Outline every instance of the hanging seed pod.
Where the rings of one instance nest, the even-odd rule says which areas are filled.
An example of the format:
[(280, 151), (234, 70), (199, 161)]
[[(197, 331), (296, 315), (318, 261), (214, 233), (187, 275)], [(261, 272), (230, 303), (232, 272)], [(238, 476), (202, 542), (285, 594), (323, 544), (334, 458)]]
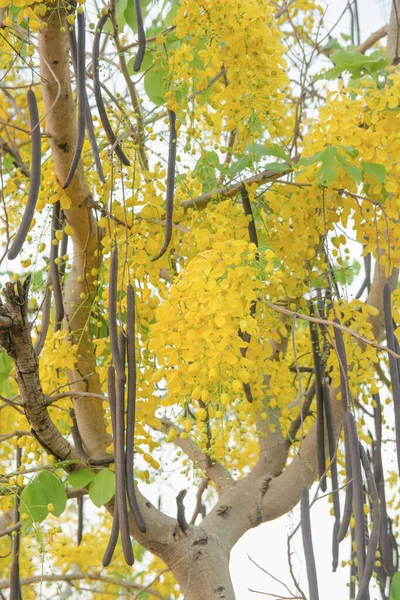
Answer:
[(8, 252), (7, 256), (9, 260), (14, 260), (18, 255), (22, 247), (27, 235), (33, 219), (39, 192), (41, 176), (41, 134), (36, 96), (33, 90), (29, 89), (27, 96), (27, 100), (30, 118), (31, 138), (31, 152), (32, 158), (30, 184), (27, 203), (24, 212), (18, 231)]
[[(115, 498), (112, 526), (109, 540), (102, 560), (102, 564), (105, 568), (110, 564), (118, 541), (119, 531), (118, 504)], [(114, 445), (114, 453), (115, 455), (116, 433), (116, 417), (115, 413), (116, 409), (115, 369), (112, 365), (108, 369), (108, 394), (110, 407)]]
[[(10, 600), (21, 600), (21, 593), (19, 571), (20, 571), (19, 560), (21, 535), (21, 531), (19, 527), (16, 531), (15, 535), (12, 539), (12, 559), (10, 579)], [(20, 491), (19, 487), (15, 499), (15, 523), (20, 522)], [(16, 471), (19, 472), (21, 467), (22, 450), (17, 443), (16, 450)]]
[(94, 93), (97, 107), (104, 130), (111, 145), (117, 156), (125, 166), (130, 166), (130, 162), (125, 155), (117, 141), (116, 137), (113, 132), (109, 121), (107, 115), (102, 97), (99, 73), (100, 38), (104, 25), (109, 17), (109, 12), (102, 15), (97, 25), (93, 43), (92, 54), (92, 69)]
[(146, 34), (145, 34), (143, 18), (140, 0), (135, 0), (136, 21), (137, 25), (138, 36), (139, 44), (138, 51), (134, 63), (134, 71), (136, 72), (140, 71), (143, 60), (145, 54), (146, 46)]
[(303, 541), (303, 545), (306, 563), (307, 576), (309, 588), (310, 600), (319, 600), (317, 574), (313, 546), (311, 528), (309, 502), (309, 490), (305, 485), (302, 490), (300, 510), (301, 508), (301, 528)]
[[(87, 134), (91, 146), (96, 170), (101, 182), (105, 184), (105, 179), (103, 171), (98, 147), (91, 113), (90, 106), (85, 85), (85, 121)], [(70, 27), (68, 30), (71, 54), (76, 80), (78, 81), (77, 66), (77, 45), (74, 27)]]
[(138, 528), (142, 533), (146, 533), (146, 524), (140, 510), (136, 495), (134, 477), (134, 450), (135, 440), (134, 436), (136, 401), (136, 367), (135, 328), (135, 305), (134, 290), (130, 283), (127, 288), (127, 352), (128, 374), (128, 395), (127, 414), (126, 437), (126, 478), (128, 499), (130, 508)]
[(361, 444), (359, 444), (362, 465), (365, 473), (372, 502), (372, 522), (373, 526), (368, 543), (363, 575), (360, 581), (359, 588), (357, 596), (357, 600), (364, 600), (368, 594), (369, 585), (374, 569), (379, 537), (381, 512), (380, 511), (378, 492), (369, 461), (365, 451)]
[(50, 274), (55, 304), (55, 331), (58, 331), (61, 327), (64, 316), (64, 309), (61, 285), (60, 276), (56, 260), (58, 257), (58, 243), (53, 245), (53, 241), (57, 241), (56, 233), (60, 228), (60, 203), (58, 200), (53, 206), (52, 226), (51, 233), (50, 262)]
[(175, 173), (176, 165), (177, 140), (176, 123), (176, 115), (172, 110), (168, 110), (169, 124), (169, 146), (168, 161), (167, 180), (166, 203), (166, 228), (164, 245), (156, 257), (152, 258), (154, 262), (164, 255), (167, 250), (172, 237), (172, 225), (174, 201)]
[[(310, 336), (312, 348), (316, 385), (317, 422), (317, 451), (318, 471), (321, 489), (324, 493), (327, 489), (325, 470), (326, 472), (325, 461), (325, 436), (323, 392), (322, 388), (323, 370), (321, 361), (318, 334), (318, 330), (315, 323), (310, 323)], [(314, 309), (310, 303), (310, 315), (314, 317)]]
[(86, 91), (85, 82), (86, 78), (85, 65), (85, 41), (86, 37), (85, 26), (85, 12), (78, 13), (77, 17), (78, 31), (77, 66), (76, 73), (77, 87), (78, 111), (77, 134), (76, 145), (75, 150), (69, 171), (62, 189), (66, 189), (70, 184), (75, 173), (81, 157), (85, 135), (86, 111)]
[(119, 381), (126, 382), (125, 370), (119, 350), (118, 344), (117, 321), (117, 290), (118, 268), (118, 252), (117, 243), (115, 242), (110, 261), (109, 284), (108, 313), (108, 322), (111, 352), (113, 361), (117, 375)]

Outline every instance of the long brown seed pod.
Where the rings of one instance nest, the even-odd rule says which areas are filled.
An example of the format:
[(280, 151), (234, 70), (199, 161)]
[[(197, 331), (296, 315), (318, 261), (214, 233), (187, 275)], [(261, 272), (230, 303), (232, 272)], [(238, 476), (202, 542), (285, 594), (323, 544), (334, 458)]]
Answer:
[(24, 212), (19, 228), (7, 255), (9, 260), (14, 260), (18, 255), (22, 247), (27, 235), (33, 219), (39, 192), (41, 176), (41, 134), (36, 96), (33, 90), (29, 89), (27, 96), (27, 100), (30, 118), (31, 138), (31, 152), (32, 158), (30, 184), (27, 203)]
[[(240, 190), (241, 195), (241, 199), (245, 215), (248, 217), (250, 216), (251, 218), (248, 223), (248, 229), (250, 242), (254, 243), (258, 249), (258, 238), (252, 209), (247, 190), (244, 184), (243, 184)], [(256, 256), (258, 260), (258, 252)]]
[(374, 478), (372, 473), (371, 466), (365, 451), (361, 444), (359, 444), (361, 461), (367, 481), (372, 503), (372, 530), (369, 539), (363, 575), (360, 581), (359, 588), (357, 596), (357, 600), (364, 600), (364, 599), (368, 593), (369, 583), (373, 573), (376, 556), (376, 552), (378, 545), (380, 526), (381, 513), (380, 509), (378, 492)]
[(375, 394), (373, 397), (376, 405), (374, 409), (375, 435), (375, 441), (373, 455), (373, 461), (374, 475), (380, 501), (381, 515), (380, 537), (379, 544), (382, 561), (385, 570), (389, 575), (393, 575), (393, 560), (390, 545), (388, 519), (386, 508), (386, 499), (384, 475), (382, 461), (382, 407), (379, 394)]
[(371, 253), (369, 253), (364, 257), (365, 273), (365, 277), (363, 282), (358, 292), (354, 298), (359, 299), (362, 295), (366, 288), (367, 289), (369, 293), (369, 290), (371, 282)]
[[(395, 417), (396, 449), (398, 468), (400, 474), (400, 385), (398, 365), (396, 359), (389, 354), (389, 363), (393, 402)], [(386, 282), (384, 287), (383, 298), (383, 305), (387, 345), (389, 349), (395, 351), (395, 343), (393, 323), (391, 309), (391, 290), (390, 283)]]
[(110, 13), (108, 12), (102, 15), (97, 24), (96, 31), (93, 42), (92, 53), (92, 64), (93, 86), (96, 103), (99, 114), (105, 133), (117, 156), (125, 166), (130, 166), (130, 162), (125, 155), (117, 141), (117, 139), (113, 132), (107, 115), (102, 97), (101, 91), (99, 69), (100, 39), (103, 27), (109, 17)]
[[(126, 491), (126, 469), (125, 450), (124, 446), (125, 442), (125, 432), (124, 415), (125, 413), (124, 400), (125, 385), (123, 381), (117, 379), (116, 388), (115, 429), (115, 441), (114, 451), (115, 459), (116, 491), (116, 501), (118, 505), (118, 515), (121, 539), (125, 561), (128, 565), (132, 566), (134, 562), (134, 558), (131, 540), (129, 530), (129, 526)], [(126, 353), (125, 337), (121, 330), (119, 338), (119, 351), (121, 357), (125, 357)]]
[(134, 446), (135, 440), (134, 436), (136, 401), (136, 388), (137, 384), (136, 377), (135, 319), (135, 305), (134, 290), (131, 284), (128, 284), (127, 289), (127, 352), (128, 374), (128, 390), (127, 413), (126, 438), (126, 482), (129, 505), (137, 526), (142, 533), (146, 533), (146, 525), (139, 506), (136, 495), (134, 479)]
[[(258, 238), (256, 230), (254, 218), (247, 190), (244, 185), (240, 189), (242, 202), (245, 215), (252, 217), (248, 224), (249, 240), (258, 247)], [(243, 389), (247, 400), (251, 403), (253, 402), (253, 397), (250, 385), (247, 383), (242, 383)], [(243, 341), (249, 344), (252, 336), (247, 332), (242, 332), (239, 328), (239, 335)], [(256, 302), (255, 300), (251, 302), (250, 309), (250, 316), (254, 317), (256, 310)], [(242, 357), (245, 357), (247, 353), (247, 347), (240, 349)], [(256, 256), (256, 260), (259, 260), (259, 255), (257, 251)]]
[[(18, 528), (14, 537), (13, 538), (13, 555), (10, 578), (10, 600), (21, 600), (21, 592), (19, 578), (19, 554), (20, 550), (21, 528)], [(20, 520), (20, 490), (19, 487), (15, 499), (15, 521), (17, 524)], [(16, 470), (19, 471), (21, 466), (22, 449), (17, 444), (16, 451)]]
[(86, 76), (85, 67), (85, 40), (86, 36), (85, 27), (85, 12), (78, 13), (77, 17), (78, 33), (77, 64), (76, 73), (78, 109), (77, 136), (75, 150), (71, 164), (63, 189), (67, 188), (70, 184), (80, 160), (83, 148), (85, 133), (86, 111), (86, 95), (85, 80)]
[[(316, 383), (317, 426), (317, 453), (318, 471), (321, 489), (324, 493), (327, 487), (325, 471), (326, 471), (325, 462), (325, 436), (324, 413), (324, 400), (322, 387), (323, 385), (323, 372), (320, 354), (320, 350), (318, 336), (318, 332), (316, 324), (310, 322), (310, 335), (312, 350)], [(310, 304), (310, 314), (314, 317), (314, 310), (312, 304)]]
[(78, 547), (81, 544), (83, 532), (83, 520), (84, 514), (83, 516), (84, 502), (84, 498), (85, 497), (81, 496), (77, 498), (78, 519), (77, 536), (77, 543)]
[(176, 116), (174, 111), (168, 109), (169, 125), (169, 146), (168, 159), (167, 180), (166, 203), (166, 218), (165, 239), (164, 244), (157, 256), (151, 259), (155, 261), (164, 255), (167, 250), (172, 237), (172, 225), (174, 201), (175, 175), (176, 163), (177, 143), (176, 120)]
[[(109, 540), (103, 557), (102, 564), (105, 568), (109, 565), (112, 559), (118, 539), (119, 533), (118, 503), (115, 496), (114, 506), (112, 526)], [(116, 409), (115, 370), (114, 366), (110, 366), (108, 369), (108, 394), (111, 416), (114, 445), (115, 446), (116, 434), (116, 417), (115, 413)], [(114, 454), (115, 452), (115, 447), (114, 448)]]
[[(341, 330), (336, 327), (334, 329), (334, 333), (336, 344), (336, 348), (338, 356), (340, 372), (340, 382), (342, 403), (344, 412), (348, 408), (350, 400), (350, 394), (348, 384), (348, 374), (347, 361), (344, 344), (343, 337)], [(336, 323), (340, 324), (340, 320), (335, 317), (333, 321)]]
[(138, 36), (139, 45), (137, 54), (134, 63), (134, 71), (137, 72), (140, 70), (143, 60), (145, 54), (146, 46), (146, 36), (144, 28), (143, 17), (141, 8), (141, 4), (140, 0), (135, 0), (136, 22), (137, 22)]
[(301, 496), (301, 526), (304, 552), (305, 556), (308, 582), (309, 588), (310, 600), (319, 600), (318, 584), (316, 567), (313, 547), (311, 527), (309, 501), (309, 489), (304, 485)]
[(336, 455), (336, 440), (334, 428), (334, 424), (332, 406), (329, 392), (329, 388), (326, 382), (323, 381), (322, 386), (322, 390), (327, 432), (329, 451), (332, 486), (332, 496), (335, 521), (333, 530), (332, 547), (333, 560), (332, 565), (333, 571), (336, 571), (338, 564), (338, 558), (339, 552), (337, 535), (340, 528), (340, 504), (338, 488), (338, 477)]
[(34, 348), (37, 358), (39, 356), (44, 346), (47, 335), (49, 325), (50, 321), (51, 305), (51, 299), (50, 278), (46, 285), (42, 307), (42, 315), (41, 326), (39, 334), (36, 342)]
[(58, 257), (58, 244), (52, 244), (56, 239), (55, 232), (60, 229), (60, 203), (58, 200), (53, 206), (53, 210), (51, 234), (50, 261), (50, 269), (51, 283), (53, 290), (55, 305), (55, 331), (60, 330), (64, 315), (64, 308), (62, 294), (60, 277), (58, 267), (56, 260)]
[(108, 315), (108, 322), (110, 342), (111, 352), (113, 361), (117, 375), (119, 381), (125, 382), (126, 381), (124, 364), (120, 355), (118, 344), (117, 321), (117, 289), (118, 267), (118, 252), (117, 243), (115, 242), (110, 261), (109, 282)]
[(62, 280), (65, 274), (66, 261), (65, 261), (63, 257), (67, 254), (68, 246), (68, 238), (69, 236), (63, 230), (63, 233), (60, 246), (60, 250), (59, 254), (61, 258), (59, 265), (59, 273), (61, 280)]
[(353, 527), (351, 529), (351, 536), (350, 555), (351, 559), (350, 570), (349, 596), (350, 600), (355, 600), (356, 592), (355, 593), (356, 587), (356, 578), (357, 572), (355, 560), (356, 556), (356, 552), (354, 551), (355, 535), (355, 531)]
[[(93, 123), (89, 102), (85, 85), (85, 116), (86, 130), (91, 147), (94, 159), (94, 161), (97, 173), (101, 182), (105, 184), (105, 179), (96, 138)], [(68, 30), (71, 54), (75, 75), (77, 81), (77, 45), (76, 41), (75, 28), (71, 26)]]
[(351, 463), (350, 452), (348, 444), (347, 436), (345, 436), (346, 468), (346, 476), (345, 501), (341, 523), (337, 535), (338, 543), (342, 542), (346, 535), (349, 527), (353, 508), (353, 491), (352, 472)]
[(366, 546), (364, 520), (364, 511), (363, 488), (360, 457), (359, 442), (354, 418), (350, 410), (347, 410), (344, 418), (345, 428), (345, 434), (348, 440), (353, 478), (353, 494), (355, 525), (355, 532), (357, 551), (357, 558), (358, 578), (361, 582), (364, 573)]

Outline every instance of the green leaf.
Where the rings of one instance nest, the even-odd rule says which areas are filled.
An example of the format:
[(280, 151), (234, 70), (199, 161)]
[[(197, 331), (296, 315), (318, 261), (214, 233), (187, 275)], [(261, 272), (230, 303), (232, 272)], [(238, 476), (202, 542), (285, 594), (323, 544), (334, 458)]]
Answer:
[(331, 38), (323, 48), (322, 50), (341, 49), (342, 47), (336, 38)]
[(10, 374), (12, 370), (13, 366), (12, 360), (5, 351), (0, 352), (0, 392), (8, 397), (12, 392), (12, 388)]
[(264, 166), (265, 170), (272, 171), (278, 173), (283, 173), (288, 170), (288, 165), (286, 164), (275, 162), (271, 162), (273, 163), (268, 163)]
[(322, 74), (317, 75), (315, 79), (333, 79), (337, 77), (346, 70), (354, 77), (359, 77), (368, 73), (372, 75), (385, 68), (390, 62), (384, 53), (380, 49), (367, 56), (360, 53), (354, 50), (339, 49), (331, 55), (331, 59), (335, 67)]
[(396, 572), (393, 577), (391, 583), (389, 600), (400, 600), (400, 572)]
[(346, 159), (342, 156), (338, 154), (336, 158), (337, 158), (337, 160), (340, 164), (346, 171), (355, 181), (358, 185), (361, 183), (362, 178), (362, 174), (360, 169), (354, 166), (350, 165)]
[(164, 95), (167, 90), (167, 81), (168, 73), (167, 69), (165, 69), (157, 65), (157, 67), (149, 70), (146, 74), (144, 78), (144, 86), (146, 93), (151, 101), (158, 106), (163, 105), (165, 102)]
[(95, 473), (88, 469), (80, 469), (75, 471), (68, 476), (68, 481), (72, 488), (76, 490), (84, 487), (88, 485), (95, 477)]
[(102, 469), (95, 477), (89, 486), (89, 496), (93, 503), (99, 508), (108, 502), (115, 494), (115, 474), (108, 469)]
[(362, 170), (365, 174), (370, 175), (376, 178), (379, 183), (383, 184), (386, 178), (387, 174), (386, 169), (383, 165), (375, 163), (367, 162), (362, 162)]
[(129, 26), (135, 34), (137, 31), (137, 25), (136, 12), (134, 6), (134, 1), (132, 0), (128, 0), (127, 3), (126, 7), (123, 13), (124, 15), (125, 21)]
[(338, 152), (336, 148), (332, 146), (328, 146), (320, 155), (320, 161), (322, 162), (322, 166), (317, 175), (317, 177), (320, 183), (327, 186), (332, 185), (335, 179), (337, 174), (335, 168), (336, 159)]
[(63, 513), (66, 507), (67, 497), (64, 485), (56, 475), (48, 471), (41, 471), (35, 480), (40, 483), (44, 490), (47, 497), (47, 504), (52, 503), (54, 507), (52, 514), (58, 517)]
[(41, 522), (48, 516), (48, 507), (47, 509), (48, 502), (46, 490), (37, 478), (36, 478), (31, 482), (22, 490), (21, 497), (21, 513), (27, 514), (32, 521), (37, 522)]

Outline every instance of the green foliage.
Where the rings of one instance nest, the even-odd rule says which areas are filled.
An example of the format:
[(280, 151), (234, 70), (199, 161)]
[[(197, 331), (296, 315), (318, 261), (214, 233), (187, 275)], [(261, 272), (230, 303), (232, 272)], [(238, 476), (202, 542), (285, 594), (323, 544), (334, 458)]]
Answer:
[(89, 486), (89, 496), (93, 503), (99, 508), (107, 503), (115, 494), (115, 474), (109, 469), (103, 469), (94, 477)]
[(68, 481), (72, 488), (76, 490), (84, 487), (90, 483), (95, 477), (95, 473), (88, 469), (80, 469), (75, 471), (68, 476)]
[(12, 388), (10, 376), (13, 366), (12, 359), (7, 355), (5, 351), (0, 352), (0, 393), (6, 396), (10, 396), (12, 392)]
[(41, 522), (46, 518), (49, 512), (48, 505), (53, 504), (52, 514), (58, 517), (64, 512), (67, 501), (67, 497), (64, 486), (58, 477), (49, 471), (41, 471), (23, 490), (21, 494), (21, 513), (28, 515), (28, 521)]
[(400, 600), (400, 572), (396, 572), (393, 577), (391, 583), (389, 600)]
[(367, 56), (354, 50), (337, 49), (330, 57), (335, 66), (324, 73), (317, 75), (315, 79), (320, 79), (331, 80), (336, 78), (346, 71), (354, 78), (360, 78), (368, 74), (376, 78), (379, 72), (386, 68), (390, 63), (390, 61), (382, 50), (377, 50)]
[(383, 184), (386, 178), (387, 174), (385, 166), (376, 163), (366, 162), (362, 162), (362, 169), (364, 174), (370, 175), (376, 178), (379, 183)]

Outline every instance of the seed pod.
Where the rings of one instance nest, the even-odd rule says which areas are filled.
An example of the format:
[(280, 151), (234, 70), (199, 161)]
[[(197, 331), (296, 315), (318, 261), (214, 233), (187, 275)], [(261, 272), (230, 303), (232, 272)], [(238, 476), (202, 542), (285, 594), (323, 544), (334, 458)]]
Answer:
[[(324, 408), (322, 384), (323, 372), (320, 355), (320, 350), (318, 336), (318, 331), (315, 323), (310, 323), (310, 335), (312, 350), (314, 365), (316, 384), (317, 423), (317, 449), (318, 471), (321, 489), (324, 493), (327, 488), (325, 470), (326, 472), (325, 461), (325, 443)], [(310, 303), (310, 315), (314, 316), (314, 309)]]
[(108, 321), (111, 352), (113, 361), (117, 374), (118, 380), (125, 383), (126, 379), (125, 374), (124, 364), (120, 355), (118, 344), (117, 321), (117, 288), (118, 266), (118, 250), (116, 242), (111, 255), (110, 265), (109, 280), (108, 316)]
[(137, 54), (134, 63), (134, 71), (137, 72), (140, 70), (143, 60), (145, 54), (146, 46), (146, 36), (144, 28), (143, 19), (140, 0), (135, 0), (135, 4), (136, 18), (138, 34), (139, 45)]
[[(19, 574), (19, 556), (20, 548), (21, 530), (18, 528), (15, 535), (12, 539), (12, 553), (13, 557), (12, 561), (10, 579), (10, 600), (21, 600), (21, 594)], [(20, 490), (19, 487), (15, 499), (15, 521), (20, 522)], [(19, 472), (21, 465), (22, 450), (17, 443), (16, 450), (16, 471)]]
[[(126, 563), (131, 566), (134, 562), (134, 558), (130, 536), (127, 505), (126, 490), (126, 469), (125, 450), (124, 446), (125, 440), (125, 435), (124, 416), (125, 412), (124, 403), (124, 397), (125, 385), (123, 381), (117, 379), (116, 390), (115, 421), (115, 437), (114, 446), (115, 464), (116, 486), (116, 502), (118, 506), (118, 513), (120, 533), (124, 556)], [(119, 337), (119, 351), (121, 357), (125, 357), (125, 338), (122, 331)]]
[(365, 451), (361, 444), (359, 444), (361, 460), (368, 484), (369, 492), (371, 496), (372, 506), (372, 523), (373, 525), (368, 544), (363, 575), (360, 580), (357, 600), (364, 600), (368, 594), (369, 584), (373, 573), (379, 537), (381, 512), (380, 509), (378, 492), (369, 461)]
[(50, 260), (50, 271), (51, 283), (53, 290), (55, 305), (55, 331), (58, 331), (61, 327), (64, 316), (64, 310), (61, 286), (60, 276), (56, 260), (58, 257), (58, 244), (54, 246), (53, 242), (56, 238), (55, 234), (60, 228), (60, 203), (58, 200), (53, 206), (52, 226), (51, 233)]
[(309, 503), (309, 490), (305, 485), (302, 490), (301, 501), (301, 526), (305, 558), (310, 597), (310, 600), (319, 600), (318, 584), (316, 567), (313, 547), (311, 527)]
[(168, 109), (169, 125), (169, 148), (168, 159), (167, 180), (166, 203), (166, 229), (164, 245), (156, 257), (151, 260), (155, 261), (164, 255), (167, 250), (172, 237), (172, 225), (174, 201), (175, 173), (176, 165), (177, 140), (176, 123), (176, 116), (174, 112)]
[[(119, 531), (118, 504), (115, 497), (112, 526), (110, 536), (102, 561), (102, 565), (106, 567), (110, 564), (118, 541)], [(116, 407), (115, 374), (115, 370), (113, 366), (109, 366), (108, 369), (108, 393), (111, 416), (114, 446), (114, 452), (115, 454), (116, 432), (116, 417), (115, 413)]]
[(345, 434), (347, 437), (350, 456), (353, 479), (353, 494), (355, 525), (355, 534), (357, 550), (357, 558), (358, 578), (361, 582), (364, 573), (366, 546), (365, 534), (364, 511), (363, 488), (361, 468), (359, 444), (355, 421), (351, 411), (347, 410), (344, 418)]
[[(255, 244), (258, 249), (258, 240), (253, 213), (247, 191), (244, 184), (241, 189), (241, 196), (243, 208), (246, 216), (251, 216), (248, 226), (249, 236), (250, 241)], [(253, 402), (253, 397), (250, 385), (247, 383), (243, 383), (243, 389), (247, 400), (251, 403)], [(247, 332), (242, 332), (239, 327), (239, 335), (243, 341), (249, 344), (252, 336)], [(256, 301), (252, 301), (250, 307), (250, 316), (254, 317), (256, 310)], [(247, 347), (240, 349), (242, 357), (245, 357), (247, 352)], [(256, 259), (259, 260), (259, 255), (257, 251), (256, 255)]]
[(44, 346), (47, 335), (50, 320), (51, 306), (51, 299), (50, 278), (47, 282), (42, 305), (42, 318), (40, 331), (34, 348), (37, 357), (39, 357), (42, 350)]
[[(246, 216), (250, 216), (251, 220), (248, 223), (248, 229), (250, 242), (254, 243), (258, 249), (258, 238), (253, 214), (247, 190), (244, 184), (243, 184), (240, 190), (242, 203), (244, 211)], [(256, 257), (258, 261), (259, 256), (257, 252)]]
[(81, 544), (83, 532), (83, 513), (84, 497), (82, 496), (77, 498), (78, 517), (77, 538), (77, 543), (78, 547)]
[(97, 107), (102, 124), (108, 139), (114, 150), (117, 156), (125, 166), (130, 166), (130, 163), (119, 145), (110, 125), (102, 98), (99, 73), (100, 36), (105, 23), (109, 17), (109, 12), (102, 15), (97, 25), (93, 43), (92, 54), (92, 69), (94, 92)]
[(86, 36), (85, 27), (85, 12), (78, 13), (77, 20), (78, 28), (77, 70), (76, 70), (78, 109), (77, 137), (75, 150), (72, 161), (63, 189), (67, 188), (70, 184), (80, 160), (84, 143), (85, 133), (86, 111), (86, 92), (85, 81), (86, 77), (85, 68), (85, 40)]
[(336, 571), (338, 564), (339, 549), (338, 546), (338, 534), (340, 527), (340, 504), (338, 486), (338, 479), (336, 455), (336, 439), (334, 425), (332, 406), (329, 392), (329, 388), (326, 382), (323, 380), (322, 387), (324, 410), (326, 421), (327, 432), (329, 451), (332, 486), (332, 497), (335, 521), (333, 530), (332, 547), (333, 560), (332, 565), (333, 571)]
[(31, 152), (32, 158), (30, 184), (27, 203), (24, 212), (18, 231), (10, 248), (7, 255), (9, 260), (14, 260), (18, 255), (26, 238), (33, 219), (39, 192), (41, 176), (41, 135), (37, 103), (35, 94), (33, 90), (29, 89), (27, 96), (27, 100), (30, 118), (31, 138)]
[[(341, 330), (334, 326), (334, 333), (336, 344), (336, 348), (338, 356), (340, 372), (340, 382), (342, 403), (344, 412), (348, 408), (350, 399), (350, 392), (348, 386), (348, 374), (347, 361), (343, 339), (343, 336)], [(338, 319), (334, 318), (334, 323), (340, 323)]]
[(135, 308), (134, 289), (130, 283), (127, 288), (127, 351), (128, 373), (128, 393), (127, 414), (126, 437), (126, 480), (129, 505), (137, 526), (142, 533), (146, 533), (146, 524), (140, 510), (136, 495), (134, 479), (134, 447), (135, 441), (134, 436), (135, 420), (136, 398), (136, 362), (135, 333)]
[[(101, 182), (105, 184), (105, 179), (103, 171), (98, 147), (94, 129), (90, 106), (85, 85), (85, 116), (86, 130), (91, 147), (94, 159), (94, 161), (97, 173)], [(78, 81), (77, 70), (77, 45), (76, 43), (75, 28), (71, 26), (68, 31), (72, 61), (76, 78)]]
[(373, 397), (376, 405), (374, 409), (374, 416), (376, 436), (375, 441), (373, 455), (373, 461), (374, 475), (380, 500), (381, 516), (380, 539), (379, 544), (384, 570), (391, 575), (393, 574), (393, 559), (390, 544), (388, 518), (386, 508), (386, 502), (385, 485), (382, 458), (382, 408), (379, 394), (375, 394)]

